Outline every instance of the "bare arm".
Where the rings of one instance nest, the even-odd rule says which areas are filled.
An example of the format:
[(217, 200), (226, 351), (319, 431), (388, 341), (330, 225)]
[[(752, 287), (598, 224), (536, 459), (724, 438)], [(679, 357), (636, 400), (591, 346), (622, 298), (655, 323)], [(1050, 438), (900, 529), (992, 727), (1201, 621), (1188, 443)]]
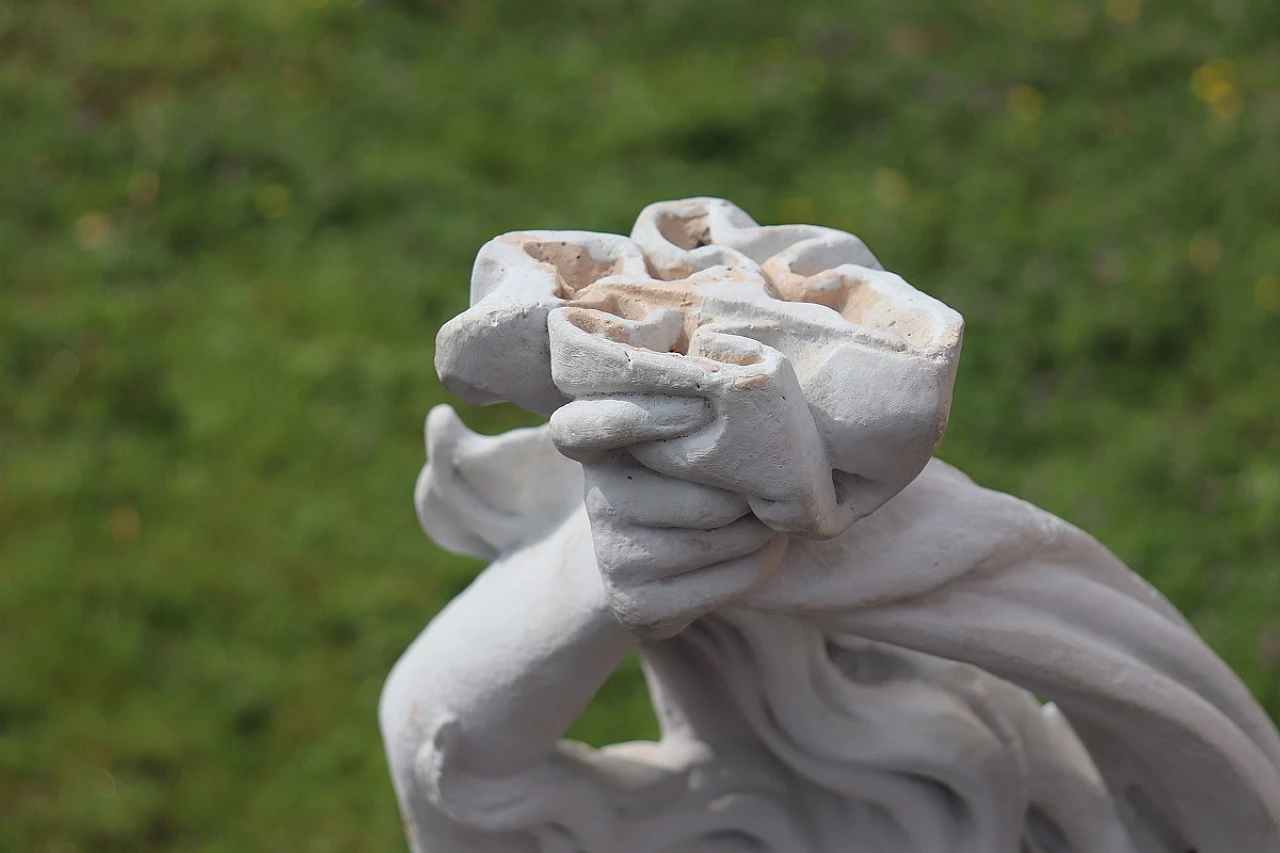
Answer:
[[(418, 504), (424, 527), (443, 543), (477, 554), (498, 553), (496, 560), (428, 626), (397, 663), (384, 688), (379, 714), (398, 797), (415, 853), (461, 850), (501, 853), (534, 850), (546, 834), (572, 839), (576, 849), (608, 849), (614, 844), (617, 785), (627, 788), (628, 761), (650, 780), (668, 772), (634, 751), (601, 764), (559, 740), (638, 639), (617, 620), (618, 611), (653, 626), (650, 600), (627, 610), (629, 597), (645, 579), (743, 577), (744, 585), (775, 566), (787, 541), (750, 516), (743, 498), (711, 487), (670, 480), (641, 466), (619, 449), (635, 440), (655, 440), (686, 426), (679, 417), (651, 419), (638, 408), (624, 406), (598, 425), (590, 458), (582, 467), (557, 455), (543, 430), (486, 438), (467, 431), (451, 412), (434, 412), (427, 429), (431, 461), (419, 483)], [(512, 494), (533, 468), (539, 470), (536, 510), (561, 500), (564, 488), (572, 488), (574, 510), (548, 532), (545, 513), (532, 512)], [(660, 603), (689, 619), (698, 611), (688, 584), (677, 584), (675, 598)], [(706, 609), (720, 601), (719, 584), (709, 584)]]
[(403, 655), (386, 682), (380, 706), (380, 720), (403, 816), (415, 853), (462, 850), (498, 853), (536, 849), (530, 832), (506, 832), (504, 825), (520, 824), (501, 801), (538, 786), (535, 777), (555, 750), (560, 737), (635, 643), (608, 610), (582, 509), (581, 467), (557, 454), (544, 429), (518, 430), (489, 438), (469, 431), (449, 407), (437, 407), (427, 419), (426, 440), (429, 459), (416, 488), (415, 502), (424, 530), (447, 549), (494, 561), (473, 583), (435, 618)]
[[(396, 788), (415, 852), (532, 850), (529, 836), (503, 835), (501, 823), (523, 823), (503, 810), (536, 808), (527, 798), (531, 775), (542, 769), (562, 735), (637, 641), (618, 623), (606, 605), (585, 523), (573, 518), (550, 538), (495, 561), (422, 632), (394, 668), (383, 691), (380, 718)], [(508, 791), (518, 799), (504, 803)]]

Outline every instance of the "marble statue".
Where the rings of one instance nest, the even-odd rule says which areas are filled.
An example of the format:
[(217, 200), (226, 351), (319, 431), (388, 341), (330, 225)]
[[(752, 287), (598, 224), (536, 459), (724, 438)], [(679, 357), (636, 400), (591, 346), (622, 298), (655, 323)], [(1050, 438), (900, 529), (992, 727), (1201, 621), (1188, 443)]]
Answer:
[[(435, 363), (445, 386), (469, 403), (508, 401), (549, 418), (547, 425), (489, 437), (470, 432), (447, 405), (432, 410), (425, 425), (429, 461), (416, 486), (420, 524), (441, 547), (492, 562), (422, 633), (388, 676), (379, 714), (401, 812), (414, 853), (1280, 853), (1280, 735), (1241, 682), (1162, 596), (1086, 533), (1022, 500), (984, 489), (932, 455), (946, 425), (962, 335), (961, 316), (884, 269), (857, 237), (813, 225), (760, 226), (727, 200), (698, 198), (649, 205), (629, 235), (536, 230), (502, 235), (481, 248), (473, 271), (470, 308), (440, 330)], [(592, 749), (562, 737), (613, 669), (638, 648), (661, 729), (661, 739)]]

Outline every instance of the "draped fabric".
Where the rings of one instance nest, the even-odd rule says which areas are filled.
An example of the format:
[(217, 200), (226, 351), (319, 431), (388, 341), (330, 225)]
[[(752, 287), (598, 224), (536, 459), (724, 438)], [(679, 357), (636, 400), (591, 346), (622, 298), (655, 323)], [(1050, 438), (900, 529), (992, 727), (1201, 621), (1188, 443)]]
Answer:
[[(552, 413), (571, 399), (619, 393), (664, 393), (679, 384), (725, 409), (729, 384), (707, 391), (690, 350), (700, 334), (737, 335), (786, 359), (808, 412), (793, 433), (826, 452), (822, 465), (789, 456), (763, 419), (804, 409), (755, 403), (716, 422), (740, 429), (728, 439), (708, 426), (666, 475), (742, 493), (758, 518), (780, 533), (841, 534), (825, 542), (786, 539), (786, 562), (760, 586), (667, 641), (642, 647), (663, 739), (596, 750), (550, 740), (615, 662), (588, 655), (590, 612), (566, 629), (565, 600), (600, 578), (583, 505), (583, 471), (554, 450), (544, 428), (481, 439), (439, 408), (427, 425), (431, 464), (419, 482), (417, 504), (424, 529), (446, 548), (499, 560), (466, 594), (471, 620), (438, 618), (405, 667), (391, 698), (436, 699), (404, 672), (440, 678), (435, 714), (418, 769), (403, 770), (419, 721), (401, 707), (386, 714), (402, 803), (422, 789), (434, 809), (420, 821), (503, 840), (485, 850), (554, 853), (1280, 853), (1280, 735), (1245, 688), (1169, 603), (1090, 536), (1025, 502), (981, 488), (931, 455), (945, 426), (961, 339), (960, 315), (887, 272), (855, 236), (809, 225), (763, 226), (725, 200), (701, 198), (650, 205), (627, 237), (579, 232), (517, 232), (486, 243), (474, 267), (471, 308), (441, 329), (436, 367), (446, 385), (474, 404), (506, 399), (532, 412)], [(463, 728), (491, 718), (503, 721), (471, 735), (492, 742), (495, 728), (532, 757), (502, 779), (471, 773), (460, 758)], [(474, 635), (493, 601), (540, 594), (528, 582), (571, 576), (587, 581), (520, 609), (508, 605), (503, 640), (477, 653)], [(771, 488), (797, 470), (823, 487), (776, 494), (737, 488), (733, 465), (707, 462), (709, 449), (755, 461)], [(801, 528), (767, 514), (835, 503), (848, 527)], [(427, 666), (428, 652), (460, 648), (481, 672)], [(637, 461), (661, 474), (668, 440), (628, 448)], [(521, 744), (518, 717), (525, 711), (555, 721)], [(450, 689), (474, 702), (450, 717)], [(546, 546), (556, 536), (588, 544), (576, 549)], [(601, 602), (608, 626), (633, 644)]]
[[(620, 744), (596, 750), (564, 740), (540, 766), (505, 779), (472, 777), (452, 760), (452, 726), (447, 720), (434, 731), (419, 772), (436, 804), (454, 825), (514, 841), (493, 850), (583, 853), (1220, 853), (1280, 851), (1280, 737), (1245, 688), (1169, 603), (1088, 535), (1022, 501), (979, 488), (957, 471), (935, 460), (904, 492), (831, 543), (795, 543), (773, 581), (740, 604), (703, 617), (673, 639), (642, 645), (650, 689), (663, 734), (659, 742)], [(587, 535), (570, 520), (554, 536)]]

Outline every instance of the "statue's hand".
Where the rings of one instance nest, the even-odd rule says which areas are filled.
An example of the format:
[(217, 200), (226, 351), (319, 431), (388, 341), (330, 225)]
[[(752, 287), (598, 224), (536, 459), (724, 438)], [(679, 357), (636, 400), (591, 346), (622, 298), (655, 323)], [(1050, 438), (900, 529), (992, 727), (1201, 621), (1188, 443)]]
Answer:
[(552, 414), (551, 436), (560, 452), (584, 464), (587, 503), (596, 555), (612, 610), (625, 625), (644, 636), (669, 636), (700, 615), (733, 602), (772, 575), (786, 550), (788, 534), (825, 539), (844, 530), (846, 512), (836, 497), (826, 453), (790, 365), (778, 351), (749, 338), (703, 326), (692, 338), (688, 356), (630, 347), (587, 333), (572, 324), (559, 329), (552, 323), (553, 359), (558, 387), (574, 400)]
[[(687, 344), (687, 354), (662, 352), (626, 345), (586, 330), (570, 313), (553, 312), (550, 323), (553, 375), (559, 389), (573, 400), (551, 416), (552, 437), (562, 453), (585, 462), (602, 447), (625, 448), (642, 465), (665, 476), (742, 495), (754, 516), (778, 533), (824, 540), (841, 534), (855, 518), (853, 511), (838, 497), (827, 452), (792, 366), (781, 352), (748, 336), (751, 328), (735, 329), (719, 323), (698, 327)], [(638, 434), (623, 444), (607, 424), (618, 413), (598, 407), (601, 402), (627, 397), (647, 399), (629, 405), (651, 407), (665, 399), (667, 415), (654, 408), (646, 417), (652, 425), (683, 405), (684, 423), (670, 426), (659, 436)]]
[(630, 451), (647, 442), (668, 440), (706, 418), (706, 409), (699, 400), (630, 396), (572, 403), (553, 419), (552, 431), (559, 445), (584, 463), (586, 499), (596, 557), (611, 610), (628, 629), (648, 639), (670, 636), (701, 615), (733, 602), (773, 574), (786, 550), (787, 538), (754, 518), (744, 497), (723, 489), (668, 477), (638, 463)]

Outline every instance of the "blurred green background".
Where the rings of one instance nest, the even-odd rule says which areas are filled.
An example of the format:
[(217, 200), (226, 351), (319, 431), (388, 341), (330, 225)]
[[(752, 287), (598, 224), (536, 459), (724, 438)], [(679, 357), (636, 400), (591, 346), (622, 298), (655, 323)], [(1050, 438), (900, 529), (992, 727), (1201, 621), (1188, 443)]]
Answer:
[[(441, 553), (420, 535), (410, 506), (425, 412), (446, 398), (431, 368), (435, 328), (465, 305), (470, 260), (492, 234), (529, 227), (625, 231), (645, 202), (701, 194), (731, 197), (763, 222), (818, 222), (858, 232), (890, 268), (964, 312), (969, 326), (950, 433), (940, 453), (986, 484), (1025, 496), (1091, 530), (1181, 606), (1275, 715), (1280, 709), (1280, 6), (1272, 0), (855, 2), (368, 0), (10, 0), (0, 3), (0, 851), (328, 851), (404, 849), (375, 723), (380, 682), (400, 651), (479, 566)], [(595, 742), (653, 732), (634, 664), (611, 682), (576, 733)], [(531, 419), (500, 409), (463, 412), (472, 425), (493, 432)]]

